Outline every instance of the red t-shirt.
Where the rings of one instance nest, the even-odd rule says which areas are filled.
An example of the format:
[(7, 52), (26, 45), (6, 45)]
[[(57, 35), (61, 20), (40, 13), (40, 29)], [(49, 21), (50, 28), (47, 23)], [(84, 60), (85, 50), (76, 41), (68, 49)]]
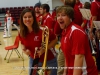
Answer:
[[(41, 47), (42, 39), (42, 30), (41, 30), (36, 34), (32, 31), (30, 34), (29, 32), (25, 38), (23, 38), (19, 35), (21, 43), (27, 48), (25, 49), (29, 49), (31, 53), (30, 56), (30, 57), (34, 58), (35, 47), (39, 47), (37, 48)], [(50, 60), (54, 58), (54, 54), (55, 50), (56, 49), (52, 48), (48, 50), (47, 59), (48, 60)], [(57, 37), (53, 34), (54, 33), (50, 31), (49, 34), (49, 41), (51, 41), (55, 39)], [(40, 58), (41, 63), (42, 62), (44, 58), (44, 54), (42, 54)], [(51, 36), (52, 36), (52, 37), (51, 38)]]
[(48, 26), (49, 29), (53, 29), (54, 28), (54, 24), (55, 22), (50, 13), (47, 13), (46, 16), (43, 17), (42, 21), (42, 25), (45, 26), (45, 25)]
[(40, 16), (42, 15), (38, 15), (37, 17), (36, 15), (37, 22), (40, 22)]
[(92, 2), (91, 5), (91, 12), (92, 16), (96, 16), (97, 17), (97, 21), (100, 21), (100, 2), (94, 1), (96, 2)]
[(66, 75), (73, 75), (73, 71), (74, 63), (75, 55), (80, 54), (84, 55), (83, 65), (82, 67), (83, 71), (82, 69), (82, 74), (80, 75), (98, 75), (96, 66), (90, 50), (90, 47), (88, 37), (85, 33), (83, 29), (79, 26), (73, 23), (71, 23), (62, 33), (61, 46), (62, 50), (63, 50), (66, 61), (67, 69), (68, 67), (68, 74)]
[(76, 23), (76, 24), (81, 26), (82, 22), (83, 22), (82, 15), (79, 9), (82, 8), (82, 3), (78, 2), (80, 3), (75, 4), (74, 9), (74, 23)]

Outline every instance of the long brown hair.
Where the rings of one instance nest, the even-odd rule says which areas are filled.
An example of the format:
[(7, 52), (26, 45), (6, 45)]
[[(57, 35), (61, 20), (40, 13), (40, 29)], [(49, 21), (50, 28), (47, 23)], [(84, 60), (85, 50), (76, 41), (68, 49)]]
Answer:
[(34, 10), (30, 9), (31, 8), (27, 8), (23, 10), (20, 16), (20, 34), (22, 37), (26, 37), (27, 33), (28, 33), (28, 29), (24, 23), (23, 22), (23, 17), (25, 13), (30, 12), (31, 12), (32, 16), (33, 16), (34, 20), (32, 27), (32, 28), (35, 34), (36, 33), (39, 31), (39, 27), (35, 14)]

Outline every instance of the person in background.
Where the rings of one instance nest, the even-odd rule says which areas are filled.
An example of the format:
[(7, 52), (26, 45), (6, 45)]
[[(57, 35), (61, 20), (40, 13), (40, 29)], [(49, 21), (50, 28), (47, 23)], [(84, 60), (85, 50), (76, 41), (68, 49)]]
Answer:
[(58, 6), (57, 6), (53, 9), (52, 13), (52, 17), (56, 22), (56, 11), (57, 7), (60, 7)]
[(7, 10), (5, 17), (11, 16), (10, 10)]
[[(89, 28), (90, 28), (90, 20), (88, 20), (84, 19), (82, 24), (81, 27), (85, 30)], [(84, 7), (82, 8), (89, 9), (91, 8), (91, 6), (90, 2), (85, 2), (84, 5)]]
[(74, 8), (74, 21), (73, 19), (74, 23), (75, 23), (79, 25), (80, 27), (83, 21), (82, 16), (82, 15), (79, 9), (83, 7), (83, 4), (79, 1), (81, 0), (61, 0), (64, 4), (65, 5), (69, 5)]
[[(68, 5), (74, 8), (75, 4), (76, 4), (76, 0), (60, 0), (65, 4), (63, 5)], [(62, 30), (57, 22), (56, 23), (54, 29), (54, 33), (58, 35), (60, 35), (62, 31)], [(76, 17), (75, 19), (77, 19)]]
[(48, 4), (42, 4), (40, 7), (40, 14), (42, 15), (42, 19), (41, 24), (42, 26), (46, 26), (51, 30), (53, 31), (54, 27), (54, 22), (55, 22), (50, 13), (49, 14), (50, 8)]
[(7, 27), (7, 33), (5, 30), (4, 28), (4, 32), (6, 32), (6, 33), (2, 36), (5, 37), (11, 37), (12, 35), (12, 30), (13, 18), (12, 18), (10, 13), (8, 9), (5, 20), (5, 26)]
[(65, 64), (64, 73), (61, 75), (98, 75), (96, 66), (93, 58), (90, 51), (90, 47), (88, 37), (83, 29), (84, 28), (82, 28), (78, 25), (73, 22), (74, 16), (74, 11), (72, 7), (68, 6), (62, 6), (58, 8), (57, 11), (57, 20), (61, 28), (62, 29), (63, 29), (61, 41), (61, 48), (64, 54), (65, 58)]
[(74, 7), (74, 13), (75, 11), (74, 16), (74, 22), (80, 26), (81, 26), (82, 22), (83, 22), (82, 15), (79, 9), (83, 7), (83, 4), (79, 1), (81, 0), (76, 0), (76, 3)]
[(41, 14), (40, 16), (40, 10), (39, 12), (41, 4), (40, 2), (38, 3), (36, 3), (34, 7), (34, 9), (36, 16), (38, 23), (40, 19)]
[[(37, 55), (35, 55), (39, 57), (39, 61), (38, 66), (41, 67), (42, 67), (43, 62), (44, 58), (44, 54), (45, 50), (41, 48), (43, 47), (41, 47), (42, 41), (42, 29), (38, 24), (37, 19), (36, 21), (35, 11), (28, 8), (27, 8), (23, 10), (20, 16), (20, 28), (19, 37), (22, 45), (22, 49), (25, 54), (29, 56), (29, 75), (30, 75), (31, 70), (30, 68), (32, 67), (32, 63), (34, 63), (34, 58), (35, 60), (34, 55), (36, 46), (39, 50), (37, 51)], [(49, 42), (48, 46), (47, 61), (47, 67), (57, 67), (57, 63), (56, 54), (54, 47), (57, 41), (57, 39), (54, 33), (50, 30), (49, 31)], [(50, 69), (50, 75), (57, 75), (57, 69)], [(34, 69), (33, 70), (34, 72)]]
[[(58, 54), (57, 63), (58, 61), (58, 67), (63, 67), (66, 66), (64, 64), (66, 63), (64, 62), (65, 60), (64, 54), (63, 53), (61, 49), (61, 47)], [(60, 41), (62, 37), (61, 34), (63, 29), (61, 29), (57, 21), (54, 28), (54, 33), (61, 38), (60, 39), (59, 41)], [(68, 5), (74, 8), (76, 1), (74, 0), (62, 0), (64, 4), (64, 5)], [(64, 70), (65, 69), (60, 69), (58, 68), (57, 73), (57, 75), (62, 75)], [(59, 42), (59, 44), (60, 44), (60, 43)]]
[(100, 46), (98, 45), (100, 45), (99, 41), (100, 37), (99, 39), (100, 36), (96, 35), (99, 34), (100, 34), (100, 31), (96, 30), (94, 27), (93, 21), (100, 21), (100, 0), (94, 0), (96, 1), (92, 1), (91, 6), (91, 12), (92, 16), (91, 25), (90, 34), (90, 38), (93, 39), (95, 34), (97, 47), (97, 52), (96, 63), (99, 74), (100, 72)]

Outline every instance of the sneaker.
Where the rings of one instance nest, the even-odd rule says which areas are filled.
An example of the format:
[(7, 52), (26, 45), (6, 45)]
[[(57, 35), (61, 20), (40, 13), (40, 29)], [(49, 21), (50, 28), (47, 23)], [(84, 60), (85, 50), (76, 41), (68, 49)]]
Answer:
[(3, 35), (4, 38), (9, 37), (7, 35)]

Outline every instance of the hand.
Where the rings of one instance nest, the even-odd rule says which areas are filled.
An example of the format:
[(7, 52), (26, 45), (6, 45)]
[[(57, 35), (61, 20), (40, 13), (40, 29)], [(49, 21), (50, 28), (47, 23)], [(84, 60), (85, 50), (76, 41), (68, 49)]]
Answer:
[(37, 53), (39, 56), (40, 57), (45, 51), (41, 46), (40, 48), (37, 52)]
[(30, 55), (30, 52), (27, 48), (26, 53), (28, 55)]
[(29, 56), (30, 55), (30, 51), (27, 49), (28, 50), (23, 50), (24, 53)]

